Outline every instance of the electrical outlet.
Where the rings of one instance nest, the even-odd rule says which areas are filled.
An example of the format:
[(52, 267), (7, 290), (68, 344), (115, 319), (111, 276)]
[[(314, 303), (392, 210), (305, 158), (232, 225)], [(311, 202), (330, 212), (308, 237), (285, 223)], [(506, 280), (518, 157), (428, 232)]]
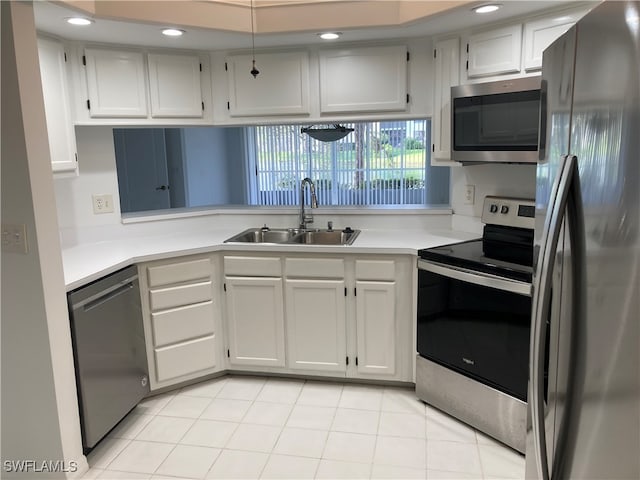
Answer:
[(469, 205), (473, 205), (475, 202), (475, 186), (473, 185), (466, 185), (465, 189), (465, 193), (464, 204)]
[(108, 194), (103, 194), (101, 195), (92, 195), (92, 199), (93, 209), (94, 214), (111, 213), (114, 211), (113, 206), (113, 199), (112, 195)]
[(2, 251), (5, 252), (28, 254), (28, 249), (26, 235), (26, 224), (1, 224), (2, 240)]

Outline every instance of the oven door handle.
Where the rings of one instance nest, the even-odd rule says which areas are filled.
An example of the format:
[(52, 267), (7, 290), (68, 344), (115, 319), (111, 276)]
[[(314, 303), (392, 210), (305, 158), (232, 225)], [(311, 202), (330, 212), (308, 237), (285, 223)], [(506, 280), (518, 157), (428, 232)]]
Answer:
[(511, 279), (507, 279), (494, 275), (488, 274), (454, 266), (435, 263), (418, 258), (418, 269), (427, 271), (457, 280), (522, 295), (527, 296), (531, 296), (531, 284), (529, 283)]

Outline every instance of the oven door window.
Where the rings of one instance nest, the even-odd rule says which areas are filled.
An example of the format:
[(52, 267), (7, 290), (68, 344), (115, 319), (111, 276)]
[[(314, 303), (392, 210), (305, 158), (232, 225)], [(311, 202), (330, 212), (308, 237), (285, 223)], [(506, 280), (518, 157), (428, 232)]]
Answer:
[(536, 151), (538, 142), (540, 99), (540, 90), (456, 98), (453, 102), (453, 117), (454, 121), (453, 150), (458, 151)]
[(529, 344), (531, 301), (530, 297), (456, 280), (419, 269), (418, 313), (417, 322), (417, 350), (421, 356), (525, 401), (528, 376)]

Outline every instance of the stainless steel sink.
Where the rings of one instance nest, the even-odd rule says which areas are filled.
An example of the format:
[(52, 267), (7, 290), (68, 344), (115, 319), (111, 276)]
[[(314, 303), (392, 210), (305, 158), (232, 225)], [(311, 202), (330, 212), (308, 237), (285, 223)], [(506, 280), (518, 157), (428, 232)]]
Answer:
[(320, 230), (316, 231), (311, 231), (302, 233), (292, 238), (291, 243), (327, 245), (351, 245), (355, 240), (360, 231), (356, 230), (345, 231), (335, 230), (329, 231), (327, 230)]
[(226, 242), (266, 243), (285, 243), (300, 232), (295, 229), (275, 229), (253, 228), (244, 231), (224, 241)]
[(317, 229), (303, 230), (291, 228), (289, 229), (267, 229), (263, 228), (254, 228), (248, 229), (224, 241), (225, 243), (230, 242), (253, 243), (293, 244), (338, 245), (351, 245), (361, 231), (348, 229), (344, 230), (325, 230)]

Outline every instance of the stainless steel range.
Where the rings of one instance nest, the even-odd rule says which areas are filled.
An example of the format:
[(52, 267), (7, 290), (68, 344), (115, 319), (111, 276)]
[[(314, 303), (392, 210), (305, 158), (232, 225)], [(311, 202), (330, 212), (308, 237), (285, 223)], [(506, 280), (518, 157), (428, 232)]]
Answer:
[(486, 196), (482, 218), (484, 230), (480, 239), (419, 251), (418, 270), (417, 360), (416, 391), (419, 398), (480, 430), (519, 451), (524, 453), (531, 308), (531, 288), (535, 206), (531, 200)]

